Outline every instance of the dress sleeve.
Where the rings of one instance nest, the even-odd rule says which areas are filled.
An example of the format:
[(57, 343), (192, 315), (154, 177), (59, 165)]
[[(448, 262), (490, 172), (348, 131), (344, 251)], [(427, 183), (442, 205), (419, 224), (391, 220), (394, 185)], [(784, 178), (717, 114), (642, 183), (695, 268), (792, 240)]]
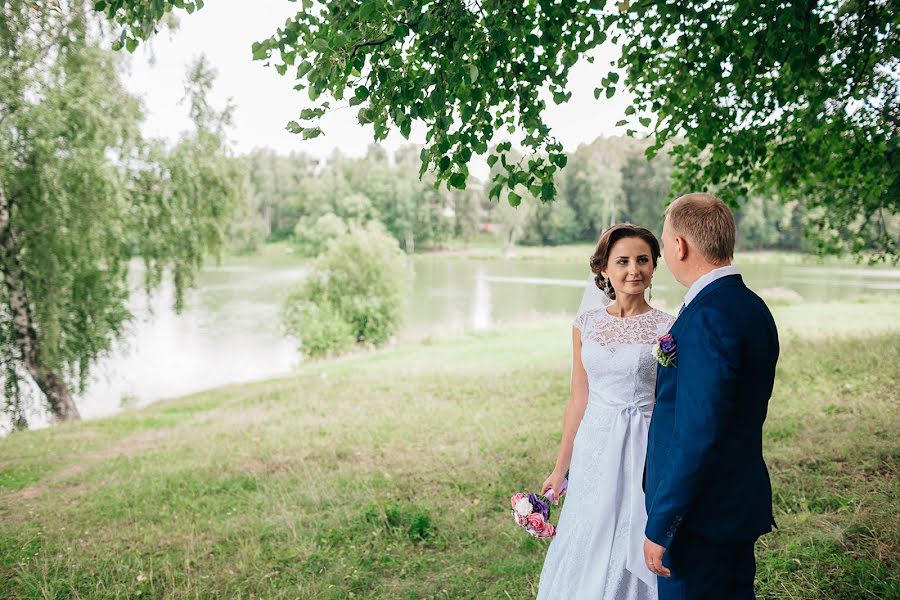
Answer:
[(662, 313), (662, 318), (657, 325), (657, 335), (660, 336), (664, 335), (669, 332), (674, 323), (676, 319), (671, 315), (667, 313)]
[(576, 317), (572, 324), (576, 329), (583, 334), (585, 328), (587, 324), (590, 311), (585, 311)]

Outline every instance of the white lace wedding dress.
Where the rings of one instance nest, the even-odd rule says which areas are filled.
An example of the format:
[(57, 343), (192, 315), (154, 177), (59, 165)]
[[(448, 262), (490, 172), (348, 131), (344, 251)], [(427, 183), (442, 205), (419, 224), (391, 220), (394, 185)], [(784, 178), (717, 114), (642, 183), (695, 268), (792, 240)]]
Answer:
[(674, 317), (656, 309), (631, 317), (616, 317), (600, 308), (582, 313), (572, 324), (581, 331), (582, 345), (581, 358), (588, 377), (589, 396), (586, 409), (574, 441), (568, 488), (554, 538), (549, 547), (540, 577), (538, 599), (631, 600), (657, 600), (656, 579), (643, 562), (643, 544), (646, 519), (642, 481), (649, 422), (653, 406), (657, 363), (650, 349), (672, 325)]

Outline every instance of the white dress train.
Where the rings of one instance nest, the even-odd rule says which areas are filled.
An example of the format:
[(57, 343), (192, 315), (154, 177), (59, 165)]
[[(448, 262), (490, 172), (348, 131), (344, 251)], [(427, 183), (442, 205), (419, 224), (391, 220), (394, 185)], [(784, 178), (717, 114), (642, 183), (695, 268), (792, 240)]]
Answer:
[(643, 314), (629, 317), (614, 317), (603, 307), (580, 314), (573, 324), (581, 332), (582, 344), (581, 358), (588, 377), (588, 403), (574, 441), (568, 488), (557, 526), (557, 534), (550, 544), (539, 580), (538, 600), (657, 600), (656, 579), (643, 562), (643, 545), (646, 514), (641, 486), (650, 418), (654, 401), (656, 364), (651, 348), (672, 325), (674, 317), (655, 309)]

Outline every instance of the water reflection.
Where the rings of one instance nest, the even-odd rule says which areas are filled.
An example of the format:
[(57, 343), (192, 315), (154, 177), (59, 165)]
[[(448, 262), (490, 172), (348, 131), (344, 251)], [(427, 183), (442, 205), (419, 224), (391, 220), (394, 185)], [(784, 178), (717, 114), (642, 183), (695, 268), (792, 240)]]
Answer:
[(482, 330), (488, 328), (491, 323), (491, 299), (489, 282), (490, 278), (486, 276), (483, 269), (477, 269), (474, 280), (475, 285), (473, 297), (472, 326), (474, 330)]

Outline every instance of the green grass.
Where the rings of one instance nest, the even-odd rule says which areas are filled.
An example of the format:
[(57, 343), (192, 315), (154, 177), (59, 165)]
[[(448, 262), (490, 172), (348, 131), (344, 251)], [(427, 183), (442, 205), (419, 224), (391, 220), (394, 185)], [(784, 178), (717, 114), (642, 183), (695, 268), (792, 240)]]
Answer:
[[(510, 493), (539, 486), (554, 459), (569, 374), (567, 322), (551, 320), (309, 365), (293, 377), (209, 391), (110, 418), (13, 435), (0, 441), (0, 598), (532, 598), (546, 546), (514, 528), (506, 505)], [(789, 307), (775, 308), (785, 342), (765, 436), (780, 529), (760, 541), (757, 593), (760, 598), (886, 598), (900, 595), (897, 506), (900, 361), (894, 320), (881, 333), (862, 336), (838, 322), (847, 316), (865, 314), (866, 305), (826, 306), (817, 308), (818, 322), (831, 326), (831, 335), (804, 336), (813, 317)]]

